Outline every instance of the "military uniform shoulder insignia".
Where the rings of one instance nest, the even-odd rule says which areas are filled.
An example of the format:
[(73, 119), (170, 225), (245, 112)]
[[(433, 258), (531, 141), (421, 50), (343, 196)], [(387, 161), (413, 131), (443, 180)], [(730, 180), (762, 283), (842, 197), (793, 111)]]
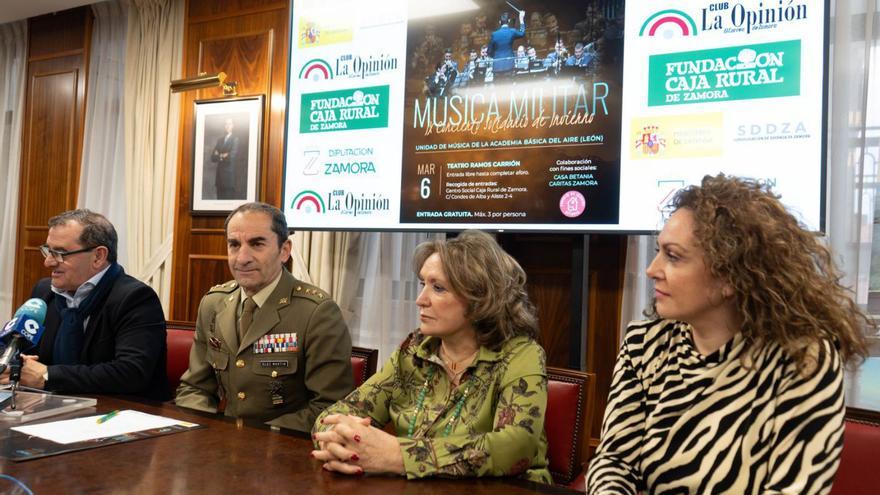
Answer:
[(300, 282), (297, 282), (292, 293), (293, 296), (306, 298), (318, 302), (330, 299), (330, 294), (314, 286)]
[(234, 290), (238, 288), (238, 284), (234, 280), (225, 283), (219, 284), (214, 286), (209, 289), (208, 293), (215, 293), (219, 292), (226, 293), (230, 293), (234, 291)]

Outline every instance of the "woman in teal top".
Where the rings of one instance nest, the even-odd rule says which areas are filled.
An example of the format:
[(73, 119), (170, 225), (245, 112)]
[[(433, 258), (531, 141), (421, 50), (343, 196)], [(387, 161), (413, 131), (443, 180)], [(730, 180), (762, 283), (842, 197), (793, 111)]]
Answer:
[[(347, 474), (392, 473), (417, 478), (432, 476), (516, 476), (550, 484), (546, 455), (547, 447), (544, 425), (547, 391), (544, 350), (535, 342), (538, 321), (525, 289), (526, 275), (520, 266), (487, 234), (477, 231), (466, 231), (454, 239), (424, 243), (417, 248), (413, 265), (424, 286), (417, 300), (420, 311), (420, 327), (407, 338), (380, 371), (342, 401), (337, 402), (318, 417), (313, 432), (318, 449), (311, 453), (328, 470)], [(393, 425), (395, 436), (380, 429), (389, 422)]]

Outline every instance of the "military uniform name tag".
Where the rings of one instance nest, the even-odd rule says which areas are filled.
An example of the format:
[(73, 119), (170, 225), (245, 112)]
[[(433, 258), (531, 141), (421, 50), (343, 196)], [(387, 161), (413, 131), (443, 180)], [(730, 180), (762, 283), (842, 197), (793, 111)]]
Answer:
[(289, 361), (285, 360), (271, 360), (267, 361), (260, 361), (260, 366), (265, 368), (284, 367), (289, 367)]
[(281, 333), (277, 334), (269, 334), (262, 337), (253, 345), (253, 353), (260, 354), (286, 352), (296, 352), (298, 349), (298, 339), (296, 333)]

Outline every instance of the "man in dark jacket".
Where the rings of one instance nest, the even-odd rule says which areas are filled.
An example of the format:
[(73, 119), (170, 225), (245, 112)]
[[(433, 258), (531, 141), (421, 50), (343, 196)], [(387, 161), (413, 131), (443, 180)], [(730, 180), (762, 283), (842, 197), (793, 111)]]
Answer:
[(525, 19), (525, 10), (519, 12), (519, 27), (515, 30), (510, 25), (510, 18), (508, 12), (503, 12), (499, 21), (499, 28), (492, 33), (491, 40), (489, 45), (490, 51), (494, 61), (493, 72), (495, 76), (510, 74), (515, 64), (515, 55), (512, 46), (514, 39), (524, 37), (526, 28)]
[[(133, 395), (158, 400), (170, 399), (166, 373), (166, 334), (164, 314), (159, 300), (153, 289), (125, 273), (117, 261), (117, 234), (112, 224), (102, 215), (82, 209), (65, 212), (50, 219), (47, 241), (40, 248), (44, 258), (44, 265), (51, 270), (51, 277), (40, 280), (32, 290), (32, 297), (43, 299), (47, 304), (45, 327), (36, 355), (25, 355), (21, 378), (21, 385), (62, 393), (115, 394)], [(9, 381), (7, 373), (0, 377), (0, 382)]]
[(216, 185), (217, 199), (245, 199), (246, 195), (243, 186), (237, 177), (237, 173), (239, 149), (239, 138), (233, 134), (234, 122), (231, 118), (226, 118), (224, 124), (224, 135), (218, 138), (211, 156), (211, 161), (216, 163)]

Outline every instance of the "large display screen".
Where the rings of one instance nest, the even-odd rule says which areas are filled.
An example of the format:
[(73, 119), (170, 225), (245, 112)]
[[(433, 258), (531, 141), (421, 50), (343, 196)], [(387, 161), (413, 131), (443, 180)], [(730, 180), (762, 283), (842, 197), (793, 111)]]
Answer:
[(669, 200), (676, 190), (718, 171), (768, 182), (810, 229), (823, 228), (825, 60), (826, 2), (795, 1), (683, 2), (672, 9), (651, 1), (592, 0), (572, 1), (481, 0), (415, 1), (295, 0), (292, 9), (283, 209), (292, 228), (308, 229), (455, 230), (465, 228), (532, 231), (653, 231), (662, 223)]

